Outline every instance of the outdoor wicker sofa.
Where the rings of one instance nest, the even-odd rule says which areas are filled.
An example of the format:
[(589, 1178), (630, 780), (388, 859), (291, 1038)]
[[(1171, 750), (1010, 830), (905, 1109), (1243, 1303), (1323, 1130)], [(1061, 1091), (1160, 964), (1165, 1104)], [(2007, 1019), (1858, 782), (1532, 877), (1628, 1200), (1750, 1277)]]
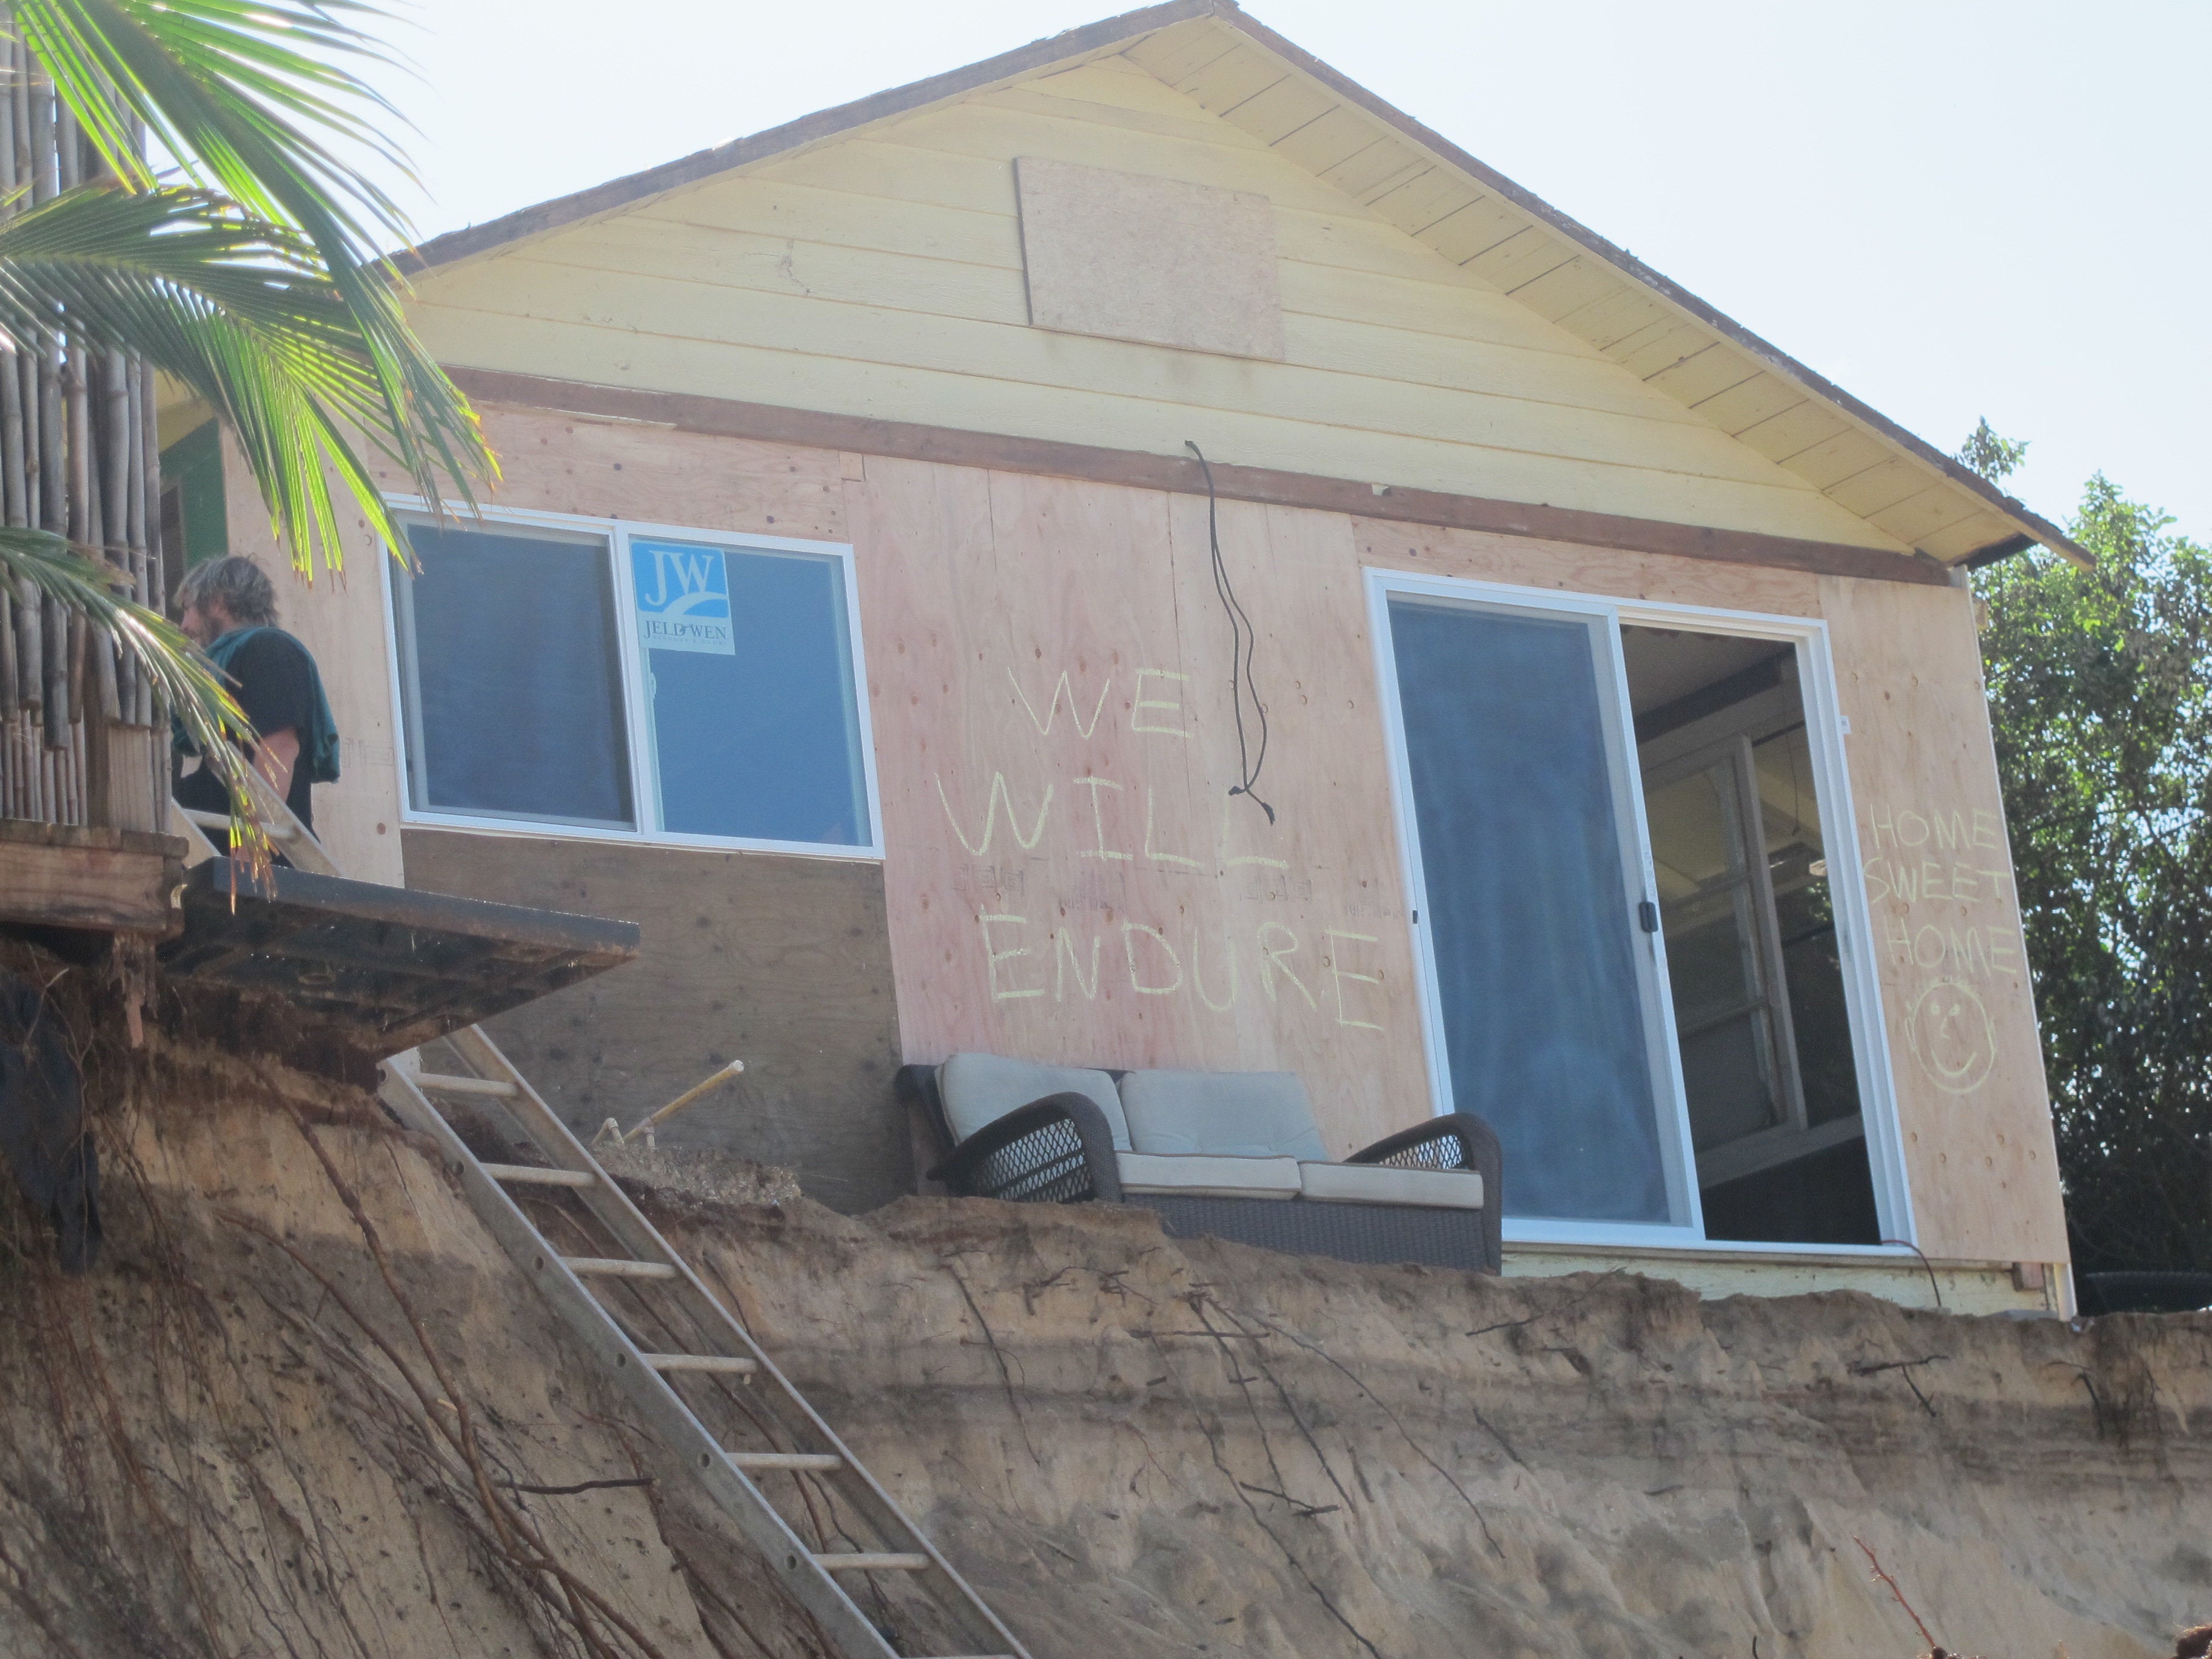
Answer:
[(1210, 1235), (1266, 1248), (1358, 1261), (1407, 1261), (1495, 1273), (1499, 1266), (1500, 1150), (1496, 1134), (1481, 1118), (1464, 1112), (1431, 1118), (1337, 1162), (1327, 1157), (1301, 1080), (1291, 1073), (1121, 1072), (1062, 1067), (981, 1054), (961, 1054), (938, 1066), (908, 1066), (898, 1075), (900, 1094), (918, 1121), (929, 1178), (955, 1194), (1030, 1202), (1138, 1204), (1156, 1211), (1174, 1236)]

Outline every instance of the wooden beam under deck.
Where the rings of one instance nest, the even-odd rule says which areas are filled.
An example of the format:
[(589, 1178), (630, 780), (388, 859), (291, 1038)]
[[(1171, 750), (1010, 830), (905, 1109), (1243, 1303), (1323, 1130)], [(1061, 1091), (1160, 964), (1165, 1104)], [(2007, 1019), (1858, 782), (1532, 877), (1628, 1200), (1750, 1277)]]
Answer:
[(0, 922), (104, 933), (170, 933), (180, 924), (181, 915), (171, 901), (184, 875), (185, 842), (171, 836), (145, 832), (63, 825), (29, 820), (0, 819)]
[[(448, 370), (457, 385), (478, 401), (658, 425), (684, 431), (1023, 473), (1068, 477), (1191, 495), (1206, 494), (1206, 476), (1194, 459), (675, 393), (456, 367)], [(1947, 566), (1922, 555), (1428, 490), (1216, 462), (1212, 469), (1216, 492), (1224, 499), (1729, 563), (1796, 569), (1820, 574), (1948, 586), (1954, 578)]]

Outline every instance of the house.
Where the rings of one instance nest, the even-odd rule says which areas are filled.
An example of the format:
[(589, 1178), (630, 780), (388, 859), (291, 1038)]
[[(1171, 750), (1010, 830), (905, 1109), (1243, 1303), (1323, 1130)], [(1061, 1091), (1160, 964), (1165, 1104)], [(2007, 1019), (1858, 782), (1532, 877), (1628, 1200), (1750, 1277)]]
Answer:
[[(1718, 1290), (1857, 1286), (1973, 1308), (2063, 1308), (2068, 1248), (1966, 571), (2037, 543), (2078, 558), (2060, 532), (1782, 353), (1220, 0), (1173, 0), (442, 238), (419, 251), (413, 319), (481, 410), (507, 470), (479, 519), (415, 514), (412, 578), (364, 544), (291, 610), (321, 661), (345, 736), (343, 775), (316, 815), (342, 865), (386, 882), (640, 921), (641, 960), (494, 1024), (573, 1123), (635, 1116), (736, 1056), (746, 1080), (672, 1130), (795, 1168), (811, 1193), (851, 1209), (912, 1190), (917, 1171), (890, 1086), (896, 1066), (973, 1049), (1094, 1066), (1296, 1070), (1338, 1154), (1441, 1109), (1480, 1111), (1504, 1140), (1509, 1272), (1633, 1266)], [(234, 465), (223, 537), (248, 551), (262, 517)], [(179, 529), (223, 522), (222, 501), (179, 501)], [(173, 408), (163, 441), (195, 443), (200, 412)]]

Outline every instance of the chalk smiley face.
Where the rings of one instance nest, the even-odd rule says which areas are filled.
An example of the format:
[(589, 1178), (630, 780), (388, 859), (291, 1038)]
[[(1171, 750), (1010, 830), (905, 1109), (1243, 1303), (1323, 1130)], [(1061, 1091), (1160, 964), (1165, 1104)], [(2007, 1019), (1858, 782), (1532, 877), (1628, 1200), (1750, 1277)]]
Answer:
[(1985, 1081), (1996, 1061), (1995, 1033), (1986, 1006), (1972, 987), (1958, 980), (1938, 979), (1927, 985), (1914, 1000), (1906, 1013), (1906, 1033), (1909, 1044), (1925, 1074), (1942, 1090), (1956, 1095), (1972, 1092)]

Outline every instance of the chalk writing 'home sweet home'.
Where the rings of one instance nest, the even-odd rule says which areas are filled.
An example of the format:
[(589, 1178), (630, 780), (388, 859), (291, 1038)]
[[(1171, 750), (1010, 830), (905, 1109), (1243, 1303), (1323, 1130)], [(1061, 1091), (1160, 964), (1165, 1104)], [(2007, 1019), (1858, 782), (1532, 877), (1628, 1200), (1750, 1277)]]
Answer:
[(1900, 1017), (1907, 1046), (1924, 1076), (1946, 1092), (1965, 1096), (1983, 1087), (1998, 1057), (1996, 1028), (1980, 988), (2023, 969), (2021, 933), (2001, 820), (1984, 810), (1919, 811), (1878, 806), (1870, 811), (1864, 873), (1887, 966), (1906, 990)]

